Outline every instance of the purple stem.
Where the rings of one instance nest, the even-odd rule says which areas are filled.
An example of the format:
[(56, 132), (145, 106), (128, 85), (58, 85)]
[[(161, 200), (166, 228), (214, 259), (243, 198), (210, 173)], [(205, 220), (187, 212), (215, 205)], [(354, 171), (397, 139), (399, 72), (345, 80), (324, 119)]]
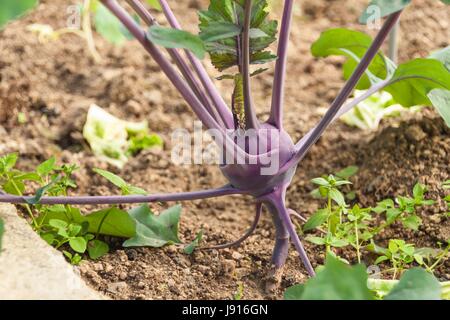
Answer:
[(243, 83), (244, 99), (245, 121), (246, 129), (254, 129), (259, 127), (259, 123), (255, 113), (251, 92), (250, 67), (250, 32), (251, 22), (252, 6), (253, 0), (245, 0), (245, 4), (244, 13), (245, 14), (243, 31), (242, 36), (242, 73)]
[(285, 2), (280, 32), (280, 36), (277, 54), (277, 60), (275, 70), (271, 110), (270, 117), (268, 121), (271, 124), (280, 129), (283, 127), (282, 120), (283, 120), (284, 92), (286, 69), (291, 22), (292, 22), (293, 8), (294, 0), (285, 0)]
[[(54, 205), (58, 204), (67, 205), (96, 205), (107, 204), (111, 205), (122, 204), (147, 203), (154, 202), (181, 201), (186, 201), (204, 199), (230, 195), (240, 194), (244, 193), (228, 185), (221, 188), (200, 191), (176, 193), (172, 194), (154, 194), (146, 196), (140, 195), (118, 196), (84, 196), (62, 197), (43, 197), (39, 203), (45, 205)], [(25, 204), (34, 197), (28, 196), (18, 196), (7, 194), (0, 194), (0, 203)]]
[(381, 46), (391, 30), (397, 22), (402, 12), (401, 10), (389, 16), (370, 47), (362, 59), (346, 84), (332, 104), (327, 112), (317, 126), (313, 130), (307, 138), (299, 141), (296, 145), (297, 152), (292, 159), (288, 161), (282, 170), (286, 170), (301, 161), (306, 154), (322, 135), (326, 128), (330, 125), (337, 115), (342, 106), (348, 98), (362, 76), (363, 75), (373, 59), (377, 54)]
[(219, 125), (205, 109), (205, 108), (186, 83), (179, 75), (167, 59), (157, 47), (146, 38), (146, 34), (128, 13), (114, 0), (101, 0), (104, 5), (119, 19), (128, 30), (142, 45), (158, 64), (186, 101), (192, 108), (195, 113), (205, 126), (211, 129), (213, 128), (223, 132), (221, 127)]
[(194, 112), (204, 125), (209, 129), (215, 129), (221, 134), (217, 136), (217, 143), (233, 154), (234, 158), (241, 163), (252, 156), (247, 153), (241, 148), (236, 146), (234, 142), (224, 131), (224, 130), (204, 108), (204, 107), (186, 83), (180, 76), (160, 50), (151, 42), (147, 39), (146, 34), (128, 13), (114, 0), (101, 0), (104, 5), (118, 18), (127, 29), (141, 44), (158, 64), (169, 79), (181, 94), (186, 101), (192, 108)]
[(271, 259), (272, 265), (274, 265), (276, 269), (282, 268), (285, 264), (287, 258), (290, 245), (290, 238), (289, 233), (280, 217), (276, 208), (271, 202), (265, 204), (270, 211), (275, 228), (276, 234), (275, 239), (275, 243)]
[[(310, 262), (306, 252), (297, 233), (294, 225), (291, 220), (289, 211), (286, 207), (285, 201), (286, 185), (277, 189), (270, 194), (263, 197), (260, 199), (267, 201), (274, 209), (272, 214), (279, 217), (285, 229), (288, 233), (308, 273), (311, 277), (315, 276), (315, 272)], [(276, 247), (274, 253), (274, 258), (276, 255)]]
[[(185, 79), (197, 97), (202, 103), (213, 117), (217, 121), (225, 128), (225, 124), (215, 108), (213, 108), (209, 100), (205, 94), (200, 88), (200, 85), (196, 79), (194, 75), (183, 58), (176, 49), (172, 49), (168, 48), (167, 51), (175, 63)], [(150, 14), (142, 3), (138, 0), (126, 0), (127, 2), (145, 23), (149, 26), (158, 25), (156, 19)]]
[(256, 214), (253, 222), (251, 226), (246, 232), (246, 233), (237, 240), (230, 243), (229, 243), (213, 246), (201, 248), (199, 249), (203, 250), (216, 250), (229, 248), (238, 246), (243, 243), (246, 239), (252, 235), (254, 231), (255, 231), (260, 219), (262, 211), (262, 203), (257, 203), (256, 206)]
[[(190, 51), (186, 50), (185, 52), (194, 69), (203, 85), (217, 109), (218, 112), (221, 117), (227, 128), (234, 128), (234, 123), (232, 114), (209, 76), (201, 63)], [(181, 26), (171, 9), (166, 0), (159, 0), (160, 4), (167, 19), (172, 28), (182, 30)]]

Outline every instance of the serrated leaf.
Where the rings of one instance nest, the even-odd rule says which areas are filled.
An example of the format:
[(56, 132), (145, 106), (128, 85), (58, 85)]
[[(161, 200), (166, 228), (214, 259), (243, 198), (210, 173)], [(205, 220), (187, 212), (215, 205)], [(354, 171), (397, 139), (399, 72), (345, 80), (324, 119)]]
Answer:
[[(371, 19), (378, 19), (387, 16), (404, 8), (411, 3), (411, 0), (372, 0), (369, 5), (360, 18), (360, 23), (366, 24)], [(378, 10), (373, 10), (374, 6)], [(379, 15), (375, 16), (374, 15), (379, 13)]]
[(181, 206), (177, 205), (166, 210), (157, 216), (153, 214), (148, 205), (143, 205), (129, 211), (130, 216), (133, 218), (136, 224), (136, 235), (132, 238), (126, 240), (123, 244), (124, 247), (135, 247), (140, 246), (161, 247), (167, 244), (174, 243), (179, 243), (181, 242), (178, 237), (178, 228), (181, 211)]
[(338, 259), (329, 254), (326, 260), (325, 266), (315, 277), (310, 279), (300, 288), (290, 289), (285, 297), (294, 300), (373, 300), (374, 296), (367, 286), (367, 273), (364, 265), (349, 266), (342, 262)]
[(154, 25), (150, 27), (147, 33), (147, 36), (150, 41), (156, 44), (166, 48), (178, 48), (185, 49), (190, 51), (200, 59), (203, 59), (206, 53), (204, 44), (200, 37), (192, 34), (186, 31)]
[(238, 35), (242, 32), (242, 28), (232, 23), (226, 22), (210, 22), (207, 29), (204, 29), (199, 35), (202, 40), (206, 42), (214, 42), (216, 41), (234, 37)]
[(438, 280), (431, 274), (420, 268), (415, 268), (408, 270), (404, 273), (399, 282), (385, 298), (385, 300), (441, 300), (441, 286)]

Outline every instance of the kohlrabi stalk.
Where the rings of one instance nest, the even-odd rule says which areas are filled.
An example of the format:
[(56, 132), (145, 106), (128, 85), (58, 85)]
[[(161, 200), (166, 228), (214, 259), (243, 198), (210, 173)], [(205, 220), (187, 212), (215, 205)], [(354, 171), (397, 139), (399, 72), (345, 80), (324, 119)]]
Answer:
[(282, 20), (281, 25), (277, 56), (278, 57), (275, 68), (275, 75), (273, 85), (272, 101), (270, 117), (268, 122), (280, 129), (283, 127), (282, 118), (283, 120), (284, 98), (284, 92), (286, 69), (290, 31), (293, 11), (294, 0), (285, 0)]
[(244, 26), (241, 39), (242, 41), (242, 73), (244, 96), (245, 124), (245, 129), (256, 129), (260, 126), (256, 116), (251, 93), (250, 72), (250, 32), (252, 12), (252, 0), (245, 0), (244, 13)]
[[(194, 69), (201, 81), (205, 90), (210, 97), (214, 104), (218, 112), (227, 128), (234, 128), (233, 119), (232, 115), (228, 107), (201, 63), (189, 50), (185, 50), (185, 52)], [(181, 26), (169, 6), (166, 0), (159, 0), (162, 9), (168, 21), (172, 28), (182, 30)]]

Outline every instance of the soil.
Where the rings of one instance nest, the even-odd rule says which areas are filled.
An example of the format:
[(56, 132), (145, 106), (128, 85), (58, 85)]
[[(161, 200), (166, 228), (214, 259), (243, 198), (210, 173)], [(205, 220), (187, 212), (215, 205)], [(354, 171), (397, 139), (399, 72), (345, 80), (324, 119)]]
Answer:
[[(73, 2), (43, 0), (38, 9), (20, 21), (12, 23), (0, 35), (0, 154), (19, 150), (21, 156), (20, 167), (30, 169), (51, 155), (56, 155), (61, 161), (79, 164), (81, 170), (75, 175), (80, 187), (73, 193), (97, 195), (117, 193), (115, 189), (101, 178), (92, 174), (91, 168), (97, 167), (114, 171), (131, 183), (144, 188), (150, 193), (199, 190), (223, 185), (225, 180), (215, 166), (176, 166), (170, 162), (170, 133), (177, 128), (192, 130), (194, 116), (157, 66), (135, 42), (122, 46), (112, 46), (97, 36), (96, 42), (103, 59), (102, 63), (94, 63), (82, 39), (68, 34), (56, 42), (42, 43), (25, 28), (32, 23), (51, 24), (55, 29), (64, 27), (66, 7)], [(300, 165), (288, 194), (289, 206), (305, 216), (312, 214), (321, 204), (308, 194), (314, 188), (309, 181), (313, 177), (335, 172), (349, 165), (359, 165), (360, 171), (353, 179), (358, 201), (364, 205), (373, 205), (379, 200), (409, 193), (415, 183), (419, 181), (429, 186), (431, 198), (436, 200), (444, 194), (439, 184), (450, 178), (450, 132), (432, 108), (418, 113), (408, 113), (399, 118), (384, 121), (376, 132), (363, 132), (338, 123), (331, 127)], [(85, 261), (79, 267), (83, 276), (92, 287), (115, 299), (231, 299), (240, 282), (244, 288), (244, 299), (279, 299), (286, 287), (306, 280), (306, 273), (292, 249), (285, 268), (280, 290), (273, 295), (264, 291), (264, 280), (272, 251), (274, 232), (270, 218), (265, 214), (255, 234), (239, 248), (219, 251), (197, 252), (188, 257), (175, 247), (122, 249), (119, 240), (111, 239), (112, 251), (98, 261)], [(343, 60), (338, 58), (315, 60), (309, 52), (310, 44), (326, 29), (332, 27), (349, 27), (366, 31), (356, 20), (367, 1), (343, 0), (336, 1), (317, 0), (302, 3), (297, 9), (291, 40), (289, 70), (286, 92), (285, 127), (295, 140), (301, 137), (318, 121), (343, 84), (340, 70)], [(148, 120), (151, 130), (160, 134), (166, 143), (164, 150), (148, 150), (135, 157), (121, 171), (95, 159), (81, 135), (87, 109), (91, 103), (95, 103), (117, 116), (129, 120)], [(255, 203), (248, 197), (234, 196), (184, 203), (180, 237), (188, 243), (199, 229), (204, 229), (204, 244), (224, 243), (238, 238), (252, 222)], [(450, 38), (450, 10), (435, 0), (417, 0), (404, 14), (401, 27), (400, 60), (423, 57), (432, 51), (447, 46)], [(382, 235), (382, 239), (403, 238), (419, 246), (433, 246), (449, 239), (450, 222), (442, 216), (446, 205), (439, 200), (436, 205), (419, 213), (425, 221), (418, 232), (408, 232), (396, 225)], [(254, 97), (260, 118), (267, 117), (273, 71), (258, 77), (254, 85)], [(205, 7), (206, 0), (176, 1), (174, 11), (187, 28), (194, 28), (197, 19), (195, 14), (185, 15), (186, 11)], [(323, 263), (323, 250), (309, 243), (304, 243), (314, 265)], [(435, 273), (443, 280), (450, 280), (449, 261)], [(227, 81), (216, 83), (227, 98), (231, 90)], [(155, 204), (151, 207), (158, 212), (170, 204)], [(26, 117), (26, 123), (18, 124), (18, 117), (22, 112)], [(276, 4), (274, 10), (279, 18), (280, 8)], [(208, 70), (214, 75), (215, 71), (208, 65)]]

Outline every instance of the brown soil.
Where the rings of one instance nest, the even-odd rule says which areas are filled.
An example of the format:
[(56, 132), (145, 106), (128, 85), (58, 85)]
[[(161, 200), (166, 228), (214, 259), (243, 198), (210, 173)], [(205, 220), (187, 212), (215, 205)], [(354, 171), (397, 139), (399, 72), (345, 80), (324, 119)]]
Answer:
[[(76, 176), (79, 185), (78, 194), (109, 194), (118, 192), (90, 171), (94, 167), (113, 170), (132, 183), (145, 188), (150, 192), (172, 192), (198, 190), (222, 185), (225, 181), (215, 166), (175, 166), (170, 161), (170, 134), (173, 129), (183, 127), (192, 129), (193, 115), (156, 65), (135, 42), (116, 48), (97, 37), (97, 44), (104, 60), (96, 65), (89, 56), (84, 42), (75, 36), (66, 36), (58, 42), (41, 43), (24, 28), (31, 23), (47, 23), (56, 28), (64, 27), (66, 7), (72, 1), (47, 1), (43, 1), (38, 10), (19, 22), (13, 23), (0, 33), (0, 153), (19, 151), (22, 157), (21, 166), (29, 169), (53, 154), (63, 161), (76, 163), (82, 168)], [(266, 214), (254, 235), (238, 249), (195, 253), (189, 257), (173, 246), (160, 249), (143, 248), (122, 250), (118, 240), (110, 240), (114, 250), (99, 261), (84, 261), (79, 268), (90, 285), (116, 299), (231, 299), (239, 282), (243, 282), (245, 299), (281, 298), (282, 288), (307, 279), (294, 250), (290, 254), (279, 292), (275, 295), (266, 295), (263, 283), (273, 244), (274, 232), (270, 219)], [(439, 184), (450, 177), (450, 132), (433, 110), (427, 110), (419, 114), (405, 115), (402, 120), (386, 120), (376, 133), (364, 133), (338, 123), (328, 131), (300, 166), (288, 194), (289, 206), (308, 217), (321, 204), (309, 196), (311, 178), (336, 171), (350, 165), (360, 165), (360, 171), (354, 178), (358, 199), (363, 205), (373, 205), (377, 200), (409, 192), (417, 180), (430, 186), (430, 196), (435, 199), (443, 195)], [(307, 2), (297, 12), (290, 49), (291, 56), (286, 96), (286, 129), (296, 138), (307, 132), (319, 119), (342, 85), (341, 59), (316, 60), (309, 54), (309, 47), (322, 31), (331, 27), (352, 27), (363, 29), (355, 22), (366, 1), (343, 0), (335, 1), (318, 0)], [(87, 109), (93, 101), (119, 117), (131, 120), (148, 119), (151, 129), (162, 135), (167, 144), (163, 151), (146, 151), (134, 158), (120, 171), (98, 161), (87, 148), (81, 133)], [(234, 196), (217, 199), (184, 203), (180, 235), (187, 243), (199, 229), (203, 229), (206, 243), (223, 243), (239, 237), (251, 223), (254, 211), (252, 199)], [(400, 56), (402, 60), (426, 55), (431, 51), (448, 45), (450, 13), (440, 2), (432, 0), (418, 0), (404, 15)], [(420, 213), (425, 222), (419, 231), (414, 233), (395, 227), (381, 236), (406, 239), (420, 246), (436, 246), (437, 242), (449, 239), (449, 221), (440, 215), (446, 207), (440, 202), (431, 209)], [(273, 73), (267, 73), (256, 81), (253, 87), (260, 117), (266, 117)], [(192, 27), (196, 24), (195, 14), (185, 15), (186, 10), (205, 6), (206, 0), (177, 1), (175, 10), (185, 26)], [(306, 243), (306, 247), (315, 266), (323, 262), (322, 249)], [(448, 263), (436, 273), (443, 279), (450, 279)], [(218, 87), (229, 97), (230, 87), (225, 82), (219, 82)], [(20, 112), (26, 113), (27, 124), (18, 125), (17, 117)], [(168, 205), (152, 205), (156, 212)]]

